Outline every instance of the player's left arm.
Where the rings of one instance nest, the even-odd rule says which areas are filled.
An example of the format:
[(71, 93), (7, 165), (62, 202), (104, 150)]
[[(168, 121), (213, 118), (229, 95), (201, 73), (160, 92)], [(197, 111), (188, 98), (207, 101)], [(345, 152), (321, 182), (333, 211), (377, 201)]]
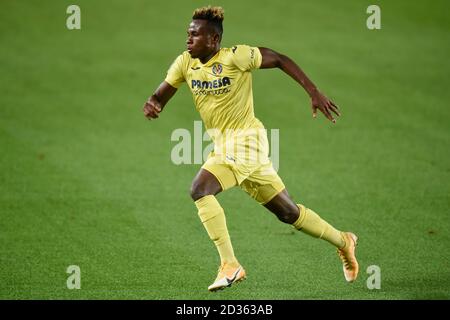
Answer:
[(340, 116), (338, 107), (329, 99), (319, 91), (315, 85), (295, 62), (288, 57), (282, 54), (280, 54), (268, 48), (259, 47), (262, 57), (261, 69), (270, 68), (278, 68), (282, 70), (300, 84), (309, 95), (311, 99), (311, 105), (314, 119), (316, 117), (318, 108), (331, 122), (335, 123), (335, 120), (332, 114), (332, 112), (338, 116)]

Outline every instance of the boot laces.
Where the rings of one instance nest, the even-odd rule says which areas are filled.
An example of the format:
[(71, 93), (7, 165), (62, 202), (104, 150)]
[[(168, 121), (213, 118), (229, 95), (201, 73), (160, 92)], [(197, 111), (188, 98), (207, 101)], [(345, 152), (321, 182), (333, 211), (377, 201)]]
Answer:
[(346, 269), (351, 269), (351, 263), (346, 255), (342, 249), (338, 249), (338, 253), (340, 258), (344, 265)]

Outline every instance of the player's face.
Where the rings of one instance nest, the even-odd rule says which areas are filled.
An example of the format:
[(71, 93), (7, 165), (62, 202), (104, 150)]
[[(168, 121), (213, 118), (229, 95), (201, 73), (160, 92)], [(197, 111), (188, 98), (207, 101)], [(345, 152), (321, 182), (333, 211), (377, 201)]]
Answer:
[(217, 43), (217, 41), (206, 20), (200, 20), (196, 19), (191, 22), (187, 31), (187, 49), (190, 54), (192, 58), (200, 58), (206, 57), (211, 54), (211, 52), (215, 50)]

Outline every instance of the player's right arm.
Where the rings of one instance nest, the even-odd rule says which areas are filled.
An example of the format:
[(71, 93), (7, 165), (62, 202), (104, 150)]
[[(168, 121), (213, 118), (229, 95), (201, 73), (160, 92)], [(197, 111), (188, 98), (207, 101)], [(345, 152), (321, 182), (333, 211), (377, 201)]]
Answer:
[(144, 114), (149, 120), (158, 118), (159, 113), (162, 111), (164, 107), (167, 103), (173, 96), (176, 93), (177, 89), (165, 81), (163, 81), (152, 96), (151, 95), (144, 105), (143, 110)]
[(167, 75), (165, 79), (160, 85), (155, 92), (147, 101), (144, 106), (143, 110), (144, 114), (149, 120), (158, 118), (159, 114), (167, 103), (173, 96), (182, 83), (185, 82), (185, 73), (184, 71), (187, 67), (187, 51), (177, 57), (168, 70)]

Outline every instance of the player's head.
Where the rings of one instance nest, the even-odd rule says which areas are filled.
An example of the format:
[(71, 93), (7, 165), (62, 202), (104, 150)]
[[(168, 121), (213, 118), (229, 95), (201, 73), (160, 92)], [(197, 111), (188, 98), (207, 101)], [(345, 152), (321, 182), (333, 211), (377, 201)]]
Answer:
[(201, 58), (206, 57), (219, 48), (222, 37), (223, 31), (222, 23), (224, 19), (224, 10), (220, 7), (215, 7), (207, 6), (195, 10), (193, 14), (192, 21), (189, 26), (188, 30), (187, 47), (189, 52), (193, 58)]

